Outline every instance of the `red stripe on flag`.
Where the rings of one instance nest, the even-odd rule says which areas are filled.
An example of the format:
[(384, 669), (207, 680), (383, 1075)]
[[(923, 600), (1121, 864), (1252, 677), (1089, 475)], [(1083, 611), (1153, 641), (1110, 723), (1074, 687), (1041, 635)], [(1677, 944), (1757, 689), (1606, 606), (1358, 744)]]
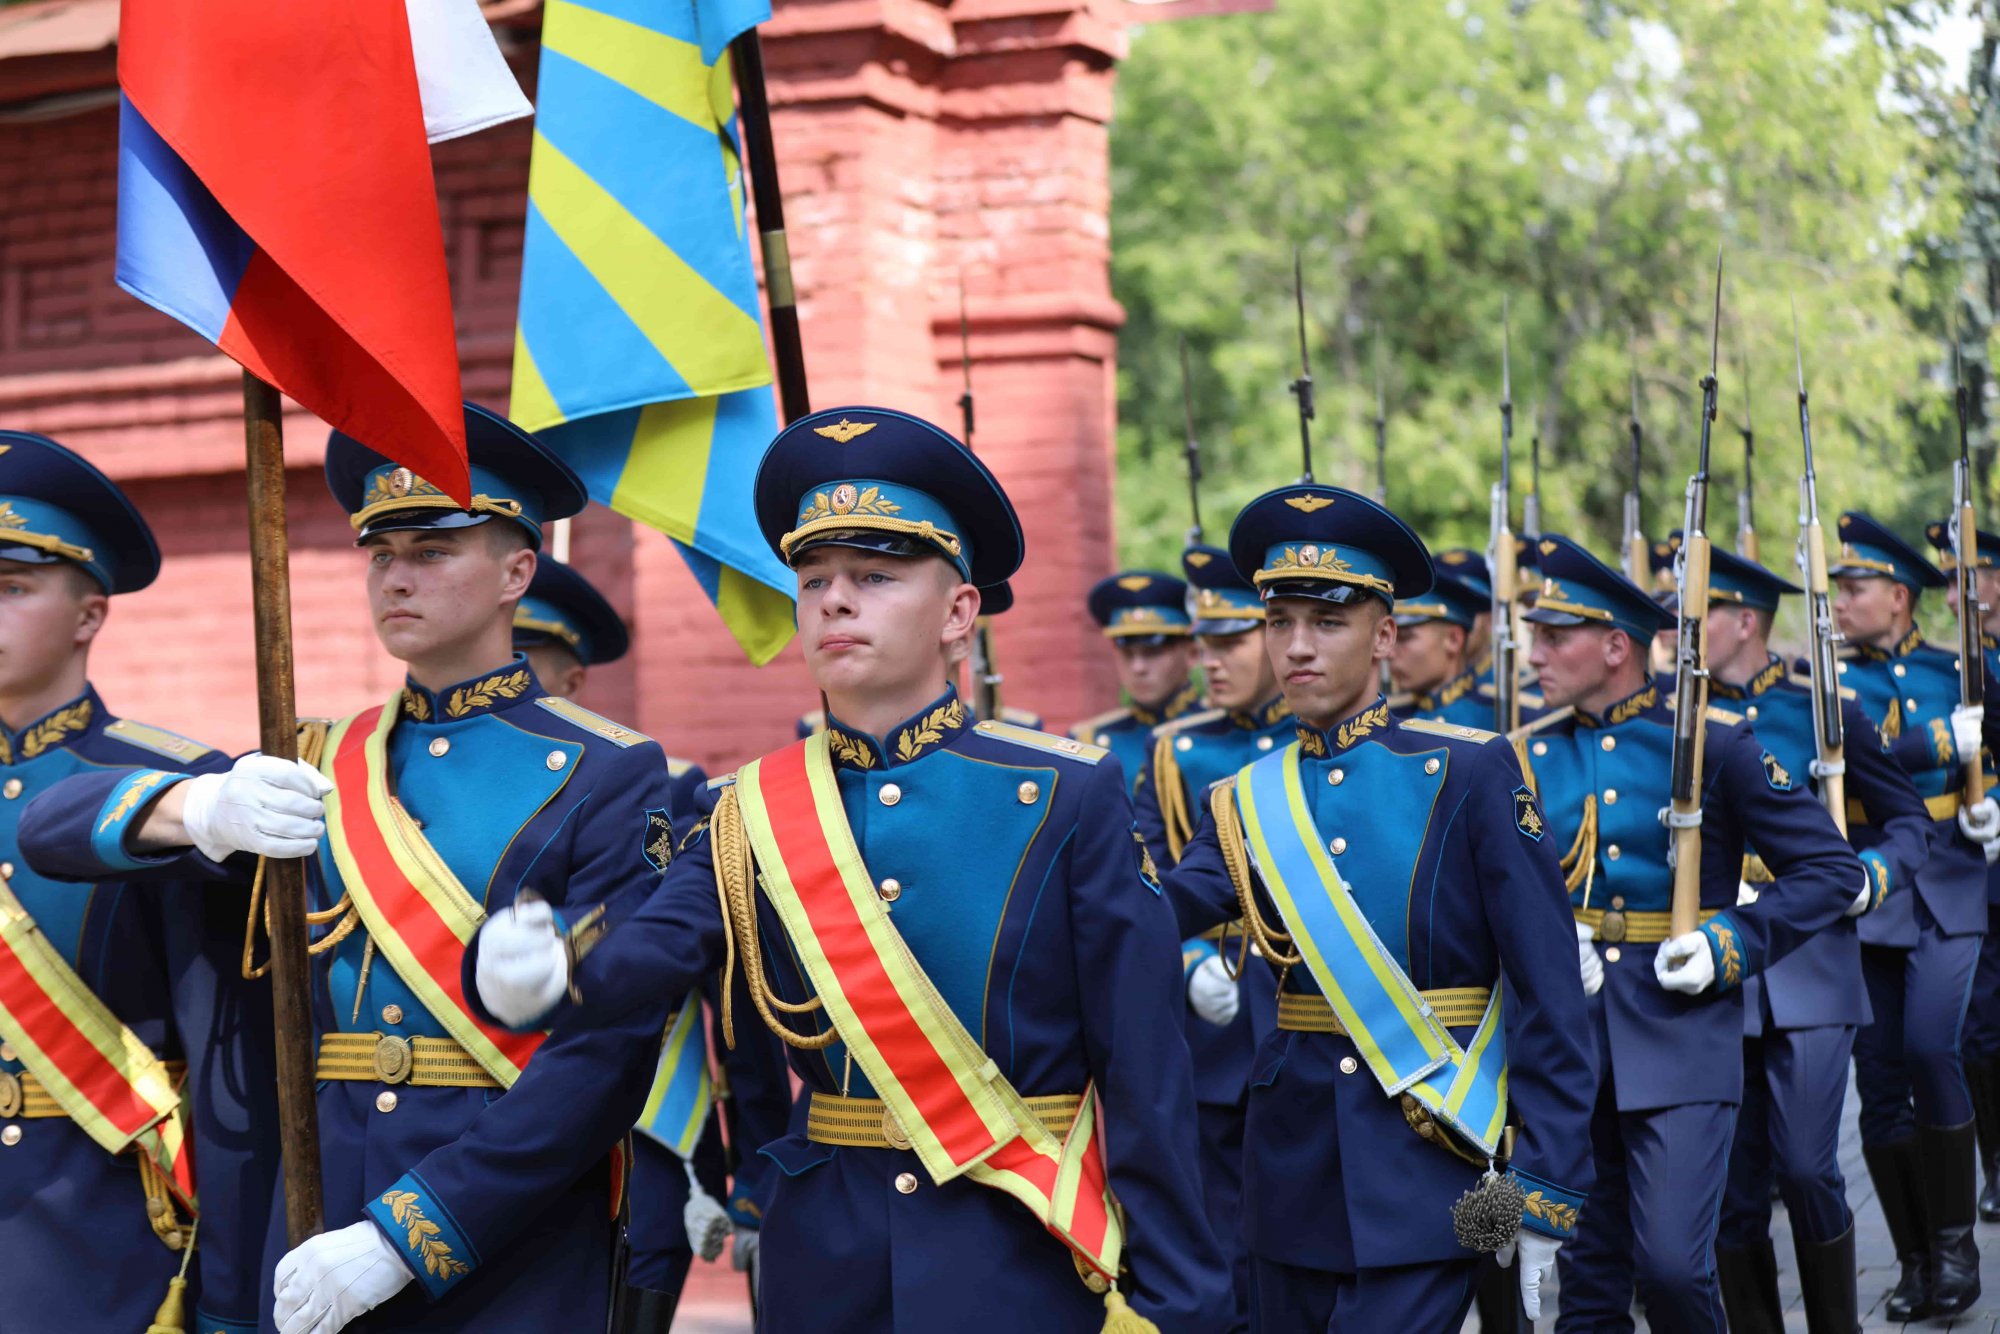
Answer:
[(160, 1120), (162, 1114), (143, 1101), (119, 1068), (106, 1058), (30, 973), (12, 947), (0, 943), (0, 1002), (16, 1018), (25, 1034), (102, 1115), (127, 1139)]
[(516, 1066), (524, 1066), (545, 1038), (541, 1032), (518, 1033), (490, 1026), (477, 1018), (463, 995), (461, 964), (464, 946), (403, 872), (366, 805), (369, 778), (366, 742), (375, 732), (383, 708), (376, 706), (353, 719), (334, 761), (334, 778), (340, 791), (339, 813), (343, 837), (377, 907), (445, 996)]
[(797, 742), (760, 761), (758, 787), (783, 862), (823, 953), (869, 1036), (955, 1164), (964, 1164), (990, 1148), (994, 1137), (890, 979), (856, 911), (822, 830), (805, 760), (807, 742)]

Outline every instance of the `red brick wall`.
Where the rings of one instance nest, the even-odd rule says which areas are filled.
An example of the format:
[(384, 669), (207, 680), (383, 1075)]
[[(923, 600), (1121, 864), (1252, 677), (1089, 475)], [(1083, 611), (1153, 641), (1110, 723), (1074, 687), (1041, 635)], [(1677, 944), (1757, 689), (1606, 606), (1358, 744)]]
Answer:
[[(997, 636), (1010, 700), (1063, 722), (1106, 706), (1113, 691), (1108, 659), (1081, 614), (1082, 593), (1112, 560), (1110, 486), (1116, 308), (1108, 292), (1107, 121), (1117, 25), (1063, 1), (960, 4), (789, 6), (765, 31), (783, 181), (814, 403), (875, 402), (958, 419), (958, 274), (967, 276), (980, 450), (998, 472), (1022, 514), (1031, 556)], [(237, 374), (200, 339), (118, 291), (112, 281), (116, 112), (109, 105), (56, 119), (0, 124), (0, 424), (54, 434), (123, 480), (155, 527), (168, 562), (157, 586), (118, 601), (92, 669), (113, 708), (237, 749), (254, 742), (254, 650), (250, 631)], [(792, 717), (818, 704), (795, 649), (764, 670), (749, 669), (665, 538), (595, 508), (576, 524), (573, 559), (634, 623), (633, 656), (593, 675), (584, 700), (714, 768), (788, 739)], [(438, 148), (438, 178), (468, 397), (505, 407), (530, 133), (519, 123)], [(335, 715), (379, 699), (400, 677), (366, 625), (350, 531), (318, 480), (325, 428), (295, 410), (286, 419), (300, 709)], [(535, 47), (522, 41), (515, 67), (531, 72)]]

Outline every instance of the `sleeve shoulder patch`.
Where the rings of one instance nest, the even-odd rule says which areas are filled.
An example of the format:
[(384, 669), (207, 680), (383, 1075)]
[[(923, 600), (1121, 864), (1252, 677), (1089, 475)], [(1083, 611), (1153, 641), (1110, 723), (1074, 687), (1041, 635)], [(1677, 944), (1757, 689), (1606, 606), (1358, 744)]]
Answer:
[(1512, 793), (1515, 823), (1519, 832), (1525, 837), (1537, 843), (1541, 842), (1546, 832), (1545, 820), (1539, 808), (1534, 792), (1525, 784), (1515, 788)]
[(551, 696), (542, 696), (535, 701), (539, 707), (578, 728), (624, 748), (646, 744), (651, 738), (605, 718), (568, 700)]
[(1399, 722), (1402, 730), (1481, 743), (1496, 739), (1499, 733), (1468, 726), (1433, 720), (1417, 719), (1406, 719)]
[(675, 846), (673, 824), (668, 810), (655, 808), (646, 810), (642, 850), (645, 859), (657, 871), (664, 873), (671, 862)]
[(1761, 753), (1761, 762), (1768, 785), (1774, 790), (1789, 791), (1793, 789), (1794, 783), (1789, 771), (1767, 750)]
[(1092, 765), (1097, 764), (1110, 753), (1107, 749), (1070, 738), (1060, 737), (1033, 729), (995, 720), (986, 720), (975, 724), (975, 730), (986, 737), (1046, 752), (1066, 755)]
[(120, 719), (104, 727), (104, 734), (136, 748), (186, 764), (198, 760), (212, 752), (212, 748), (172, 732), (128, 719)]
[(1130, 834), (1136, 846), (1138, 856), (1140, 875), (1147, 886), (1157, 894), (1162, 893), (1156, 864), (1135, 822), (1130, 829)]

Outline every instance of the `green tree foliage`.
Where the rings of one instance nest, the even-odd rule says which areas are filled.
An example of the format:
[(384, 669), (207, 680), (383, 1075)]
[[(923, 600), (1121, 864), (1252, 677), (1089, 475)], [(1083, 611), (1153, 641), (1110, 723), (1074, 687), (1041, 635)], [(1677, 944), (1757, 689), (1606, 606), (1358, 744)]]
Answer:
[(1945, 509), (1952, 439), (1938, 315), (1954, 287), (1961, 156), (1939, 59), (1914, 39), (1936, 16), (1924, 6), (1818, 0), (1691, 0), (1631, 5), (1582, 0), (1281, 0), (1271, 13), (1165, 23), (1138, 30), (1121, 73), (1112, 142), (1114, 290), (1129, 314), (1120, 349), (1120, 538), (1126, 560), (1172, 566), (1187, 524), (1177, 339), (1189, 340), (1209, 539), (1219, 541), (1243, 501), (1301, 470), (1289, 380), (1298, 372), (1290, 273), (1294, 245), (1302, 250), (1320, 411), (1315, 430), (1320, 479), (1373, 488), (1374, 338), (1379, 327), (1386, 367), (1389, 501), (1436, 545), (1484, 546), (1489, 488), (1498, 471), (1501, 302), (1512, 301), (1517, 521), (1532, 434), (1543, 441), (1543, 525), (1615, 549), (1626, 473), (1626, 420), (1635, 361), (1645, 433), (1645, 522), (1654, 536), (1680, 524), (1684, 482), (1694, 467), (1716, 248), (1727, 251), (1711, 535), (1728, 543), (1742, 452), (1737, 426), (1747, 407), (1758, 434), (1756, 511), (1765, 561), (1786, 568), (1797, 515), (1798, 448), (1790, 300), (1798, 303), (1828, 526), (1840, 507), (1865, 507), (1908, 526)]

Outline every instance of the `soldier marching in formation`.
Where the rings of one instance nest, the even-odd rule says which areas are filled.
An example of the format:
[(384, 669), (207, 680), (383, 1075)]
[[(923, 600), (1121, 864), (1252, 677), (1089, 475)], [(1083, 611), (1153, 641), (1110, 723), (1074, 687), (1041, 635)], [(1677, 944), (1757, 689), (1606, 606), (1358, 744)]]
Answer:
[[(386, 701), (343, 720), (300, 720), (301, 759), (236, 758), (109, 711), (87, 669), (114, 600), (153, 581), (161, 561), (143, 517), (95, 467), (47, 437), (0, 431), (0, 1269), (10, 1307), (61, 1329), (331, 1334), (340, 1329), (667, 1331), (692, 1263), (729, 1247), (765, 1331), (1050, 1331), (1054, 1334), (1457, 1334), (1479, 1290), (1485, 1329), (1630, 1330), (1636, 1300), (1655, 1331), (1782, 1330), (1771, 1195), (1784, 1200), (1807, 1327), (1849, 1334), (1868, 1302), (1838, 1138), (1851, 1068), (1865, 1160), (1897, 1254), (1890, 1318), (1952, 1317), (1980, 1298), (1977, 1223), (2000, 1219), (2000, 808), (1985, 791), (2000, 726), (2000, 539), (1976, 530), (1969, 495), (1917, 545), (1860, 511), (1822, 542), (1808, 451), (1798, 582), (1706, 542), (1705, 450), (1683, 529), (1654, 544), (1631, 532), (1626, 572), (1555, 532), (1516, 542), (1497, 487), (1492, 550), (1433, 549), (1380, 500), (1309, 479), (1273, 488), (1237, 513), (1222, 546), (1191, 533), (1180, 570), (1109, 573), (1082, 606), (1108, 642), (1124, 702), (1057, 735), (1001, 700), (987, 619), (1010, 606), (1027, 547), (1004, 487), (958, 438), (907, 412), (855, 405), (800, 417), (768, 445), (753, 496), (762, 536), (796, 578), (800, 645), (821, 697), (791, 744), (716, 778), (575, 699), (630, 640), (607, 598), (542, 550), (544, 526), (583, 508), (578, 477), (536, 436), (469, 404), (470, 509), (363, 440), (333, 437), (326, 481), (352, 522), (376, 636), (407, 674)], [(332, 1230), (287, 1245), (264, 933), (263, 858), (306, 859), (321, 1166)], [(1810, 652), (1794, 664), (1773, 638), (1785, 597), (1805, 603)], [(1944, 587), (1960, 647), (1924, 641), (1920, 595)]]

